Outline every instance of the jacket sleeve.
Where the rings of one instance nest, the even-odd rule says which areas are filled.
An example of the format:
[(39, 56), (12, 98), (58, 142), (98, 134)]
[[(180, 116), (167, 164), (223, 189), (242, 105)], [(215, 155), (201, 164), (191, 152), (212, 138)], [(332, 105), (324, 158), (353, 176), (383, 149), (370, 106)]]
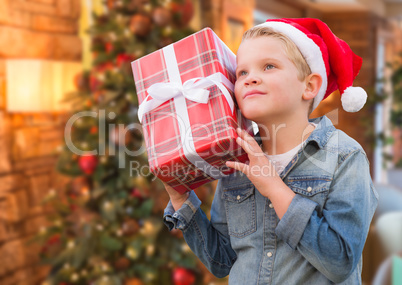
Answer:
[(277, 236), (286, 242), (292, 249), (297, 250), (318, 270), (329, 279), (337, 284), (346, 280), (355, 269), (360, 259), (373, 215), (378, 201), (378, 197), (370, 177), (369, 163), (365, 154), (360, 149), (349, 154), (335, 171), (333, 180), (330, 187), (328, 197), (323, 209), (322, 214), (318, 215), (317, 209), (318, 203), (296, 194), (287, 211), (278, 224), (276, 231)]
[(211, 222), (206, 216), (200, 207), (201, 202), (192, 190), (189, 197), (182, 207), (175, 212), (170, 200), (164, 212), (164, 222), (170, 231), (174, 228), (182, 230), (185, 240), (191, 249), (198, 257), (208, 269), (211, 273), (220, 278), (227, 276), (231, 268), (237, 257), (231, 246), (230, 239), (228, 232), (224, 203), (221, 198), (221, 181), (219, 179), (211, 209)]

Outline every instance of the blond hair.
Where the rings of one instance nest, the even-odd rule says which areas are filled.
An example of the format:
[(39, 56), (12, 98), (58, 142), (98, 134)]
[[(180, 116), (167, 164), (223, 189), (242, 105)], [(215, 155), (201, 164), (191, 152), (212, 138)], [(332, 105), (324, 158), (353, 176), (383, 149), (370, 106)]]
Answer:
[[(275, 38), (280, 40), (283, 44), (286, 53), (289, 59), (295, 66), (298, 72), (297, 76), (300, 81), (306, 80), (306, 77), (312, 73), (310, 68), (301, 52), (294, 42), (290, 38), (284, 34), (276, 31), (269, 27), (260, 26), (256, 26), (246, 31), (243, 35), (242, 41), (249, 39), (266, 36)], [(308, 114), (312, 113), (313, 99), (309, 109)]]
[(281, 40), (285, 48), (286, 54), (296, 67), (298, 71), (298, 75), (297, 76), (301, 81), (305, 79), (309, 75), (311, 74), (311, 70), (309, 66), (301, 53), (299, 49), (294, 42), (285, 35), (276, 31), (269, 27), (262, 27), (256, 26), (246, 31), (243, 35), (242, 41), (259, 37), (272, 37)]

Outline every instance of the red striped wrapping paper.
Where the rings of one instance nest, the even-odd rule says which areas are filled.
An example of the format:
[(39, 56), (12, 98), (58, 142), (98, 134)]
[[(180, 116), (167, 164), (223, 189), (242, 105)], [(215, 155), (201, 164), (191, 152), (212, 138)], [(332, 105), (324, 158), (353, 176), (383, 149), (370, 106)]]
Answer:
[[(234, 101), (233, 112), (224, 94), (216, 84), (204, 89), (209, 90), (209, 99), (206, 104), (192, 101), (187, 98), (183, 99), (185, 107), (178, 111), (173, 98), (167, 101), (146, 114), (142, 118), (142, 125), (150, 169), (153, 174), (180, 193), (184, 193), (222, 176), (231, 174), (235, 171), (225, 166), (225, 162), (229, 160), (244, 162), (248, 161), (248, 156), (236, 142), (237, 133), (235, 129), (239, 126), (252, 134), (251, 122), (243, 117), (237, 107), (233, 91), (225, 92)], [(221, 73), (231, 82), (223, 83), (226, 88), (231, 83), (235, 83), (235, 71), (236, 63), (235, 56), (210, 28), (206, 28), (165, 48), (152, 53), (132, 62), (132, 68), (138, 97), (139, 105), (154, 98), (148, 95), (148, 88), (157, 83), (167, 83), (172, 81), (171, 65), (173, 60), (181, 85), (192, 78), (202, 78)], [(193, 137), (193, 144), (196, 152), (195, 159), (190, 159), (183, 149), (183, 139), (189, 136)], [(183, 111), (188, 114), (189, 126), (184, 132), (181, 124)], [(205, 168), (205, 163), (212, 168), (209, 174), (200, 169), (206, 169), (199, 166), (201, 161)], [(174, 53), (172, 57), (168, 57), (167, 49)], [(166, 92), (160, 92), (153, 97), (157, 96)]]

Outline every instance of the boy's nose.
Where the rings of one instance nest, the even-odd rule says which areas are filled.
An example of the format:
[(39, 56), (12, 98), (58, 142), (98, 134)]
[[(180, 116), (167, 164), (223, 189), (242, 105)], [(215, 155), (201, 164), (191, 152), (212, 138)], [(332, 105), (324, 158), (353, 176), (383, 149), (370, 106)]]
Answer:
[(261, 83), (261, 79), (257, 76), (251, 74), (246, 78), (245, 83), (245, 85), (252, 85)]

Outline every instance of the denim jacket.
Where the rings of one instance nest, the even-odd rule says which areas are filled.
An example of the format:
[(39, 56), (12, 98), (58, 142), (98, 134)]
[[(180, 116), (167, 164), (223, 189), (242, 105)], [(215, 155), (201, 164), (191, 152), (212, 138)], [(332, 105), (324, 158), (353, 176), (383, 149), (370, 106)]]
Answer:
[(182, 230), (185, 239), (191, 249), (215, 276), (223, 277), (229, 274), (229, 284), (292, 284), (361, 284), (362, 252), (369, 229), (370, 223), (378, 202), (378, 195), (371, 180), (368, 160), (364, 151), (358, 143), (343, 132), (335, 128), (326, 116), (311, 120), (318, 125), (305, 142), (303, 147), (288, 164), (281, 175), (282, 180), (296, 195), (280, 221), (269, 199), (263, 196), (259, 192), (244, 174), (238, 171), (219, 180), (211, 208), (211, 221), (200, 208), (200, 202), (193, 190), (180, 209), (175, 212), (170, 201), (164, 212), (164, 221), (169, 229), (176, 228)]

